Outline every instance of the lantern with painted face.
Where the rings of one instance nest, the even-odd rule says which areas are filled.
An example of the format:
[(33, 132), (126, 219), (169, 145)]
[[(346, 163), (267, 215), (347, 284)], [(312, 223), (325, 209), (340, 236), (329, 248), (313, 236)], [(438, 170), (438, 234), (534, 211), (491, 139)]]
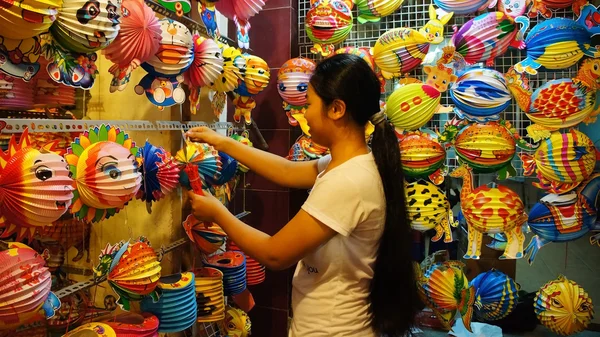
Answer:
[(60, 218), (67, 210), (71, 203), (73, 196), (72, 180), (65, 160), (53, 150), (54, 144), (38, 149), (31, 146), (26, 128), (18, 143), (15, 136), (11, 137), (7, 152), (0, 152), (0, 227), (5, 228), (2, 237), (6, 237), (16, 232), (18, 241), (19, 239), (32, 237), (35, 232), (36, 228), (49, 225)]
[(228, 336), (235, 337), (246, 337), (250, 335), (251, 328), (251, 324), (250, 320), (248, 316), (245, 312), (240, 309), (231, 307), (226, 307), (225, 323), (226, 329)]
[(120, 14), (121, 0), (65, 0), (56, 23), (50, 29), (51, 34), (57, 42), (65, 48), (71, 51), (82, 53), (87, 53), (94, 52), (107, 47), (117, 36), (120, 28)]
[(162, 39), (158, 51), (142, 64), (142, 68), (152, 75), (174, 77), (182, 73), (191, 65), (194, 58), (193, 47), (193, 40), (192, 35), (188, 28), (181, 23), (166, 18), (159, 21), (161, 28), (161, 35)]
[(277, 84), (279, 94), (284, 101), (283, 106), (287, 116), (290, 125), (297, 126), (299, 122), (291, 115), (298, 113), (304, 113), (306, 109), (306, 94), (311, 76), (316, 66), (315, 62), (309, 59), (298, 57), (286, 61), (281, 67), (278, 73)]
[(242, 80), (243, 80), (242, 71), (246, 66), (246, 60), (238, 49), (234, 47), (221, 44), (223, 60), (224, 58), (223, 70), (216, 80), (210, 83), (209, 87), (214, 90), (220, 92), (228, 92), (236, 89)]
[(269, 83), (270, 77), (269, 65), (261, 58), (250, 54), (242, 54), (246, 62), (246, 68), (244, 74), (244, 80), (234, 91), (237, 97), (233, 100), (236, 107), (234, 115), (234, 120), (239, 123), (243, 115), (246, 124), (251, 124), (251, 111), (256, 105), (256, 103), (252, 97), (265, 89)]
[(98, 222), (115, 214), (121, 209), (135, 196), (141, 185), (141, 177), (135, 157), (138, 150), (131, 138), (125, 133), (119, 129), (108, 125), (102, 125), (85, 132), (72, 143), (65, 156), (74, 179), (76, 188), (71, 212), (78, 218), (90, 222)]
[(324, 56), (331, 54), (334, 50), (334, 45), (340, 43), (346, 39), (352, 29), (353, 21), (352, 9), (353, 5), (352, 1), (337, 0), (311, 0), (311, 7), (306, 15), (306, 31), (309, 38), (314, 42), (314, 46), (310, 51), (316, 54), (320, 53)]
[(15, 40), (0, 36), (0, 71), (8, 75), (28, 81), (40, 70), (40, 64), (37, 62), (42, 52), (41, 44), (39, 37), (34, 37), (21, 40)]

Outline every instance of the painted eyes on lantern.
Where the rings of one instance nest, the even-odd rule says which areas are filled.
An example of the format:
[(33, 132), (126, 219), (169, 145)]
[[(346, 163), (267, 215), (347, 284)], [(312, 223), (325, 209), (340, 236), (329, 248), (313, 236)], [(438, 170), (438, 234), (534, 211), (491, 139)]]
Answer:
[(590, 310), (590, 307), (588, 303), (583, 303), (579, 308), (578, 310), (581, 312), (585, 312)]
[(300, 83), (299, 85), (298, 83), (297, 89), (298, 91), (303, 92), (307, 91), (308, 89), (308, 85), (305, 83)]
[(35, 175), (39, 180), (44, 181), (48, 180), (48, 179), (52, 178), (53, 174), (52, 170), (46, 166), (42, 165), (41, 165), (35, 168)]
[(279, 83), (279, 90), (281, 91), (285, 91), (286, 89), (285, 84), (283, 83)]
[(119, 16), (117, 13), (117, 7), (110, 2), (109, 1), (106, 7), (107, 13), (107, 18), (112, 21), (113, 25), (114, 26), (119, 24)]
[(557, 299), (553, 298), (552, 301), (552, 305), (558, 308), (562, 308), (563, 306)]
[(120, 179), (121, 175), (121, 171), (117, 168), (117, 163), (115, 162), (108, 162), (101, 167), (101, 171), (112, 179), (116, 180)]
[(515, 3), (513, 6), (513, 8), (519, 8), (519, 3)]
[(76, 15), (78, 20), (81, 24), (88, 24), (92, 20), (96, 18), (100, 13), (100, 6), (99, 1), (93, 0), (89, 0), (91, 1), (86, 2), (83, 7), (78, 10)]
[(598, 64), (594, 64), (593, 69), (594, 67), (594, 71), (598, 71)]

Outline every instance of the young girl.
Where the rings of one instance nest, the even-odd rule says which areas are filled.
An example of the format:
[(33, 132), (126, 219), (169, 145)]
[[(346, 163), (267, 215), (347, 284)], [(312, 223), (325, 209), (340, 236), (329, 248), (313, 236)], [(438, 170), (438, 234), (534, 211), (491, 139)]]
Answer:
[[(274, 236), (270, 236), (238, 220), (215, 198), (209, 195), (201, 196), (189, 192), (193, 213), (199, 220), (216, 222), (242, 250), (268, 268), (283, 269), (298, 263), (293, 280), (292, 304), (293, 319), (289, 336), (297, 337), (330, 336), (402, 336), (409, 331), (419, 304), (410, 257), (410, 228), (406, 213), (399, 148), (393, 128), (387, 123), (384, 113), (379, 111), (380, 85), (376, 76), (365, 61), (355, 55), (339, 54), (324, 60), (317, 66), (308, 86), (306, 118), (314, 141), (330, 149), (331, 154), (313, 162), (292, 162), (272, 154), (246, 146), (206, 128), (194, 128), (187, 133), (193, 141), (208, 143), (243, 163), (256, 173), (280, 185), (292, 188), (312, 189), (301, 210)], [(370, 151), (365, 140), (365, 126), (369, 120), (375, 127)]]

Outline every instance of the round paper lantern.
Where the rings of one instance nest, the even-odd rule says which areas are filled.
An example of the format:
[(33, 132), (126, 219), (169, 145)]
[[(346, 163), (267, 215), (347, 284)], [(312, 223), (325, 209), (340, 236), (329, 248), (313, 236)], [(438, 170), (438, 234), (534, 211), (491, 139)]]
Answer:
[(225, 329), (229, 337), (246, 337), (250, 335), (251, 329), (251, 323), (249, 318), (247, 314), (241, 309), (229, 306), (226, 308), (225, 321)]
[(284, 63), (278, 71), (277, 84), (278, 91), (281, 97), (284, 101), (283, 105), (287, 115), (289, 124), (296, 127), (299, 123), (290, 115), (304, 112), (306, 108), (306, 93), (310, 79), (316, 66), (315, 62), (309, 59), (299, 57), (288, 60)]
[(63, 47), (73, 52), (86, 53), (97, 51), (106, 47), (117, 37), (120, 27), (120, 8), (121, 2), (113, 0), (65, 0), (56, 23), (50, 28), (53, 38)]
[(217, 79), (222, 73), (224, 69), (224, 61), (221, 49), (215, 40), (205, 38), (195, 34), (193, 38), (194, 44), (194, 60), (191, 66), (187, 72), (187, 78), (192, 87), (200, 87), (207, 86), (216, 81)]
[(237, 295), (246, 290), (247, 283), (246, 274), (246, 257), (241, 251), (227, 251), (223, 253), (210, 256), (205, 263), (206, 266), (220, 270), (223, 274), (224, 295), (228, 296)]
[(137, 313), (125, 313), (127, 314), (122, 314), (112, 317), (104, 323), (112, 328), (118, 336), (124, 336), (133, 337), (131, 336), (147, 337), (156, 336), (158, 333), (159, 322), (157, 317), (149, 313), (135, 314)]
[(59, 219), (67, 210), (71, 204), (73, 196), (72, 180), (65, 159), (57, 154), (52, 143), (40, 149), (32, 147), (28, 135), (28, 129), (25, 129), (18, 143), (15, 135), (11, 136), (7, 152), (0, 152), (0, 227), (5, 228), (2, 237), (7, 237), (13, 233), (17, 233), (17, 239), (28, 238), (33, 236), (37, 228), (46, 226)]
[(362, 24), (368, 22), (379, 22), (381, 18), (390, 15), (396, 11), (402, 4), (404, 0), (356, 0), (354, 1), (358, 8), (358, 14), (357, 21)]
[(26, 82), (19, 79), (8, 76), (4, 74), (0, 73), (0, 106), (7, 108), (11, 108), (23, 110), (31, 109), (34, 104), (34, 84), (31, 82)]
[(237, 95), (233, 101), (235, 105), (234, 121), (239, 123), (243, 115), (246, 124), (251, 125), (251, 112), (256, 106), (256, 102), (252, 97), (265, 89), (269, 83), (270, 77), (269, 65), (261, 58), (256, 56), (244, 53), (243, 55), (246, 65), (245, 71), (243, 74), (244, 80), (233, 92)]
[(334, 45), (343, 42), (350, 33), (353, 25), (352, 2), (347, 0), (311, 0), (311, 7), (306, 14), (305, 23), (305, 27), (307, 35), (314, 44), (310, 51), (316, 54), (320, 53), (324, 56), (331, 54), (334, 50)]
[(121, 209), (135, 196), (141, 185), (141, 175), (138, 170), (138, 166), (135, 159), (138, 149), (126, 133), (117, 128), (105, 124), (85, 132), (72, 143), (65, 156), (75, 183), (76, 190), (74, 194), (73, 203), (71, 211), (76, 218), (91, 222), (98, 222), (114, 215)]
[(534, 309), (537, 316), (541, 323), (553, 332), (563, 336), (568, 336), (585, 330), (591, 321), (593, 316), (593, 307), (592, 300), (587, 292), (577, 283), (562, 276), (545, 284), (537, 293), (535, 298)]
[(133, 63), (138, 65), (144, 62), (157, 52), (162, 39), (161, 34), (161, 26), (152, 9), (140, 0), (124, 0), (121, 5), (121, 23), (119, 32), (117, 36), (114, 40), (103, 52), (106, 58), (121, 68), (129, 67)]
[(208, 322), (215, 322), (223, 320), (225, 316), (224, 294), (223, 287), (223, 273), (216, 268), (204, 267), (193, 271), (195, 274), (195, 287), (198, 306), (198, 317), (197, 322), (201, 323)]
[(17, 40), (2, 36), (0, 36), (0, 71), (10, 76), (28, 81), (40, 70), (40, 64), (37, 62), (42, 52), (40, 40), (37, 36), (21, 40)]
[(3, 24), (0, 27), (0, 35), (8, 38), (21, 40), (31, 38), (46, 32), (55, 20), (59, 9), (61, 9), (63, 2), (62, 0), (23, 0), (19, 1), (5, 1), (0, 7), (0, 20)]
[[(175, 157), (176, 162), (182, 170), (180, 173), (180, 184), (188, 189), (192, 189), (196, 192), (199, 187), (201, 189), (206, 187), (210, 188), (212, 185), (216, 185), (221, 176), (222, 163), (218, 151), (211, 146), (205, 143), (195, 143), (189, 142), (185, 147), (178, 151)], [(197, 173), (201, 181), (196, 181), (194, 178)], [(195, 185), (199, 183), (201, 186)]]
[(0, 327), (8, 329), (15, 328), (25, 323), (36, 315), (36, 314), (43, 306), (50, 293), (51, 282), (51, 275), (49, 271), (45, 266), (45, 260), (34, 250), (23, 244), (15, 242), (9, 242), (6, 246), (0, 247), (0, 283)]
[(473, 313), (473, 304), (475, 300), (474, 292), (474, 288), (469, 286), (467, 278), (463, 270), (464, 264), (457, 261), (445, 261), (447, 262), (435, 263), (423, 272), (418, 267), (416, 278), (418, 292), (422, 300), (427, 306), (433, 310), (445, 329), (451, 330), (455, 320), (455, 314), (459, 312), (464, 325), (470, 332), (470, 325)]
[(138, 151), (138, 155), (141, 159), (142, 163), (142, 184), (137, 197), (142, 200), (150, 203), (154, 201), (158, 201), (166, 195), (171, 193), (177, 186), (179, 182), (179, 174), (180, 170), (170, 153), (166, 151), (161, 147), (157, 147), (151, 144), (147, 141), (145, 145)]
[(484, 123), (491, 120), (499, 120), (499, 115), (510, 105), (512, 98), (505, 79), (503, 75), (496, 70), (483, 68), (474, 68), (466, 71), (457, 78), (456, 82), (449, 88), (449, 94), (456, 108), (455, 111), (460, 118), (465, 118), (469, 120)]
[(430, 240), (437, 243), (443, 236), (446, 243), (452, 242), (452, 234), (450, 226), (456, 227), (459, 223), (454, 221), (453, 214), (445, 193), (432, 183), (422, 180), (411, 183), (405, 183), (406, 202), (407, 212), (411, 227), (415, 230), (423, 232), (433, 229), (437, 232)]
[(213, 90), (221, 92), (229, 92), (235, 89), (243, 79), (241, 70), (246, 67), (246, 61), (239, 50), (233, 46), (222, 45), (222, 53), (224, 61), (223, 70), (216, 80), (215, 80), (208, 85)]
[(470, 286), (475, 288), (475, 297), (474, 310), (475, 316), (484, 321), (494, 321), (502, 319), (509, 315), (517, 305), (519, 287), (515, 281), (502, 272), (493, 269), (480, 274), (469, 283)]
[(215, 5), (217, 10), (223, 15), (231, 20), (235, 17), (245, 21), (249, 19), (255, 15), (262, 10), (266, 3), (266, 0), (220, 0), (222, 1), (217, 1)]
[(496, 3), (496, 1), (488, 0), (434, 0), (434, 4), (438, 7), (447, 12), (453, 12), (456, 14), (461, 15), (470, 14), (479, 11), (483, 10), (487, 7)]
[(204, 253), (208, 255), (214, 253), (222, 247), (225, 242), (227, 235), (217, 224), (200, 222), (191, 213), (182, 224), (188, 237), (196, 246), (199, 249)]
[(151, 56), (146, 62), (142, 64), (142, 68), (152, 75), (159, 76), (174, 77), (182, 73), (192, 64), (194, 56), (193, 49), (193, 42), (192, 35), (188, 28), (181, 23), (170, 19), (165, 18), (159, 21), (161, 30), (161, 39), (158, 51)]
[(535, 173), (539, 181), (531, 184), (550, 193), (562, 194), (571, 191), (592, 174), (597, 160), (597, 151), (592, 141), (584, 134), (572, 128), (568, 133), (554, 132), (549, 138), (544, 140), (533, 155), (525, 154), (518, 154), (523, 162), (524, 171), (524, 175), (531, 175)]
[(399, 147), (402, 154), (401, 158), (402, 170), (406, 176), (414, 178), (424, 178), (429, 177), (434, 184), (440, 184), (445, 180), (440, 168), (443, 168), (446, 157), (446, 152), (443, 146), (429, 134), (421, 131), (416, 131), (398, 135), (399, 141)]

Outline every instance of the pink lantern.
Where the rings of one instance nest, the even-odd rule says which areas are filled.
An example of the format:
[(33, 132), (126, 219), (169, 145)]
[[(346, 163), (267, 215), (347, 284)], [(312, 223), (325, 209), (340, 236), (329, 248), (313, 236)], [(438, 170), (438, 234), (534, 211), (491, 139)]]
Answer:
[(249, 48), (249, 31), (251, 27), (248, 20), (259, 12), (265, 6), (266, 0), (222, 0), (217, 2), (216, 3), (216, 9), (226, 17), (234, 22), (237, 29), (237, 39), (239, 48)]
[(313, 60), (299, 57), (286, 61), (281, 67), (278, 73), (277, 81), (278, 91), (281, 97), (284, 101), (284, 109), (288, 118), (290, 126), (298, 126), (298, 121), (291, 116), (298, 113), (304, 113), (306, 106), (306, 92), (308, 88), (308, 84), (316, 65)]
[(24, 82), (23, 80), (8, 76), (0, 73), (0, 106), (7, 108), (26, 109), (33, 107), (33, 97), (34, 87), (33, 83)]
[(191, 66), (187, 72), (187, 79), (192, 87), (198, 87), (207, 86), (214, 82), (223, 71), (224, 61), (221, 49), (217, 43), (214, 40), (205, 38), (195, 34), (193, 38), (194, 48), (194, 60)]

